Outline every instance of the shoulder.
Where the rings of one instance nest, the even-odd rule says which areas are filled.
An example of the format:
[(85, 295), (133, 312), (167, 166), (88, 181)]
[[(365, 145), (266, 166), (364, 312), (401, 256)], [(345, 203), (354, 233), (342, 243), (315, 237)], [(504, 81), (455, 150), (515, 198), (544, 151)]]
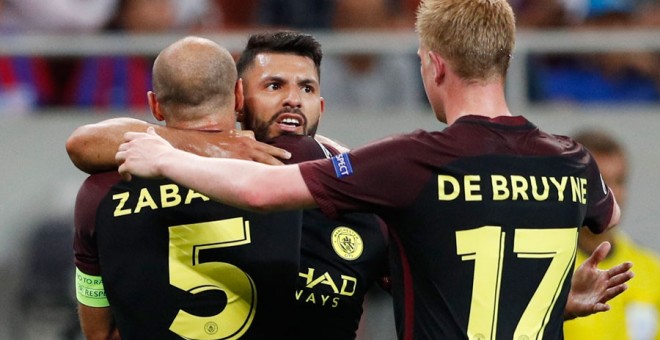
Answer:
[(121, 181), (121, 177), (117, 171), (113, 171), (109, 172), (105, 172), (91, 175), (86, 178), (81, 187), (88, 190), (92, 190), (105, 189), (110, 187)]
[(96, 174), (88, 176), (81, 186), (78, 193), (78, 200), (87, 200), (92, 199), (95, 197), (101, 197), (105, 195), (109, 190), (113, 186), (121, 181), (121, 179), (117, 171), (111, 171), (113, 172), (108, 172)]
[(293, 164), (305, 161), (327, 158), (324, 148), (313, 138), (309, 136), (295, 135), (283, 135), (270, 140), (269, 144), (286, 150), (290, 152), (292, 156), (291, 159), (284, 161), (288, 164)]
[(389, 152), (398, 152), (410, 149), (415, 149), (423, 145), (430, 145), (434, 144), (434, 141), (441, 137), (442, 132), (431, 132), (419, 129), (409, 133), (392, 135), (376, 140), (365, 145), (354, 149), (354, 150), (373, 149), (377, 148), (386, 150)]
[(119, 174), (115, 171), (112, 172), (102, 173), (91, 175), (84, 181), (79, 190), (76, 198), (75, 213), (77, 221), (85, 221), (89, 223), (95, 219), (96, 211), (104, 197), (109, 193), (112, 187), (121, 181)]

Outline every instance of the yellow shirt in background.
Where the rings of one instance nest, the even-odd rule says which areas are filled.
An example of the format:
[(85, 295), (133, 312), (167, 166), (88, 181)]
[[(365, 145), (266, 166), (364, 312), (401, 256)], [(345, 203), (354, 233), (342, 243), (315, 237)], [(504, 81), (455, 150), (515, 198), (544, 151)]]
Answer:
[[(632, 261), (635, 276), (628, 284), (628, 290), (608, 303), (611, 307), (610, 311), (568, 321), (564, 323), (565, 340), (660, 340), (660, 257), (656, 254), (635, 244), (625, 235), (618, 233), (615, 238), (610, 256), (598, 266), (602, 269), (610, 268), (625, 261)], [(578, 250), (576, 261), (576, 268), (587, 259), (588, 255)]]

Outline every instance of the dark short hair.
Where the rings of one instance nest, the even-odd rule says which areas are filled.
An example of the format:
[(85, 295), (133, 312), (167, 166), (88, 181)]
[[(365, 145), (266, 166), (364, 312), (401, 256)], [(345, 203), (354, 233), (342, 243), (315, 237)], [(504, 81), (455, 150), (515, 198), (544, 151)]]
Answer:
[(320, 80), (320, 68), (322, 57), (322, 53), (321, 44), (311, 35), (293, 31), (276, 31), (274, 32), (264, 32), (251, 35), (244, 50), (241, 55), (237, 63), (237, 67), (239, 78), (250, 67), (258, 54), (263, 53), (274, 53), (291, 54), (310, 58), (314, 63)]

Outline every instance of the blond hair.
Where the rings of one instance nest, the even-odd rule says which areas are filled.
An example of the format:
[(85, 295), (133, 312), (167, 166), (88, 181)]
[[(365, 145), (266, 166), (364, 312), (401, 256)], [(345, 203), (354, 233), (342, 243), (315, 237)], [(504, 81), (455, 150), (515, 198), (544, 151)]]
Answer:
[(515, 21), (513, 12), (506, 0), (422, 0), (417, 12), (416, 29), (420, 38), (420, 44), (424, 47), (439, 54), (446, 59), (456, 74), (467, 80), (486, 80), (494, 76), (500, 76), (504, 78), (508, 68), (515, 42)]

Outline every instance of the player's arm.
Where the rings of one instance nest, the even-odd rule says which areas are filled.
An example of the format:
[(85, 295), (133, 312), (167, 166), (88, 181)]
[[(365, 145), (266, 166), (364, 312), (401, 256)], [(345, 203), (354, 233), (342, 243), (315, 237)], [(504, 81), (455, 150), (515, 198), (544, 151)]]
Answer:
[(121, 339), (106, 296), (101, 276), (86, 273), (76, 266), (75, 278), (76, 298), (78, 302), (79, 321), (84, 335), (86, 339)]
[(253, 211), (268, 211), (312, 208), (316, 206), (297, 165), (272, 166), (239, 160), (202, 157), (175, 149), (166, 141), (160, 137), (150, 128), (147, 133), (127, 133), (125, 137), (127, 142), (121, 145), (117, 154), (117, 162), (120, 163), (119, 172), (124, 176), (130, 174), (145, 178), (165, 177), (226, 204)]
[(606, 231), (617, 225), (620, 221), (621, 213), (620, 208), (617, 201), (616, 202), (616, 197), (613, 196), (614, 204), (613, 202), (613, 206), (612, 217), (611, 215), (610, 221), (606, 229)]
[(115, 154), (119, 146), (123, 141), (123, 135), (127, 132), (144, 132), (149, 127), (153, 127), (162, 136), (177, 148), (204, 156), (233, 158), (251, 160), (268, 164), (281, 164), (278, 158), (283, 159), (288, 158), (288, 153), (284, 150), (256, 141), (248, 134), (232, 131), (214, 133), (170, 128), (130, 118), (115, 118), (77, 128), (68, 139), (66, 145), (67, 151), (73, 163), (81, 170), (88, 173), (94, 173), (116, 169)]
[(83, 304), (79, 303), (79, 316), (82, 332), (87, 340), (120, 340), (121, 338), (118, 330), (116, 327), (111, 311), (109, 307), (90, 307)]
[(591, 255), (574, 273), (566, 307), (564, 313), (564, 319), (569, 320), (578, 317), (582, 317), (601, 312), (608, 311), (610, 307), (607, 302), (624, 292), (627, 288), (626, 282), (633, 278), (634, 274), (630, 270), (633, 264), (628, 261), (607, 270), (601, 270), (597, 267), (600, 262), (605, 259), (611, 248), (610, 242), (602, 242), (594, 251)]

